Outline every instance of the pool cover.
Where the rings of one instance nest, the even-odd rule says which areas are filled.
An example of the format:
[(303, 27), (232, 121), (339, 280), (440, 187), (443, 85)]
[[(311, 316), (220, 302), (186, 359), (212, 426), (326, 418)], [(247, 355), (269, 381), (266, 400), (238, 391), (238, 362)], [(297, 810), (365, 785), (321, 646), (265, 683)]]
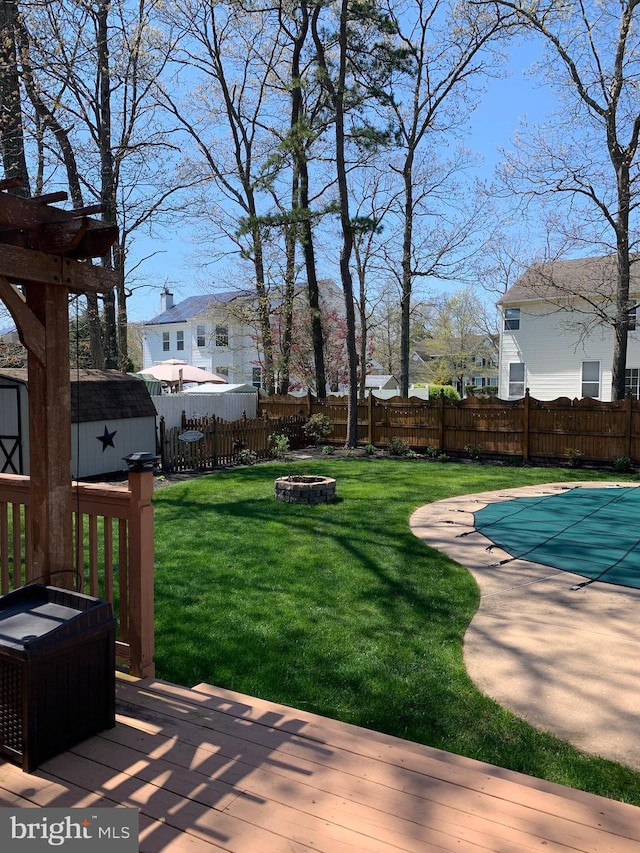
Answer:
[(551, 495), (524, 497), (491, 504), (474, 513), (475, 529), (513, 557), (538, 563), (577, 574), (589, 579), (627, 587), (640, 588), (640, 487), (608, 487), (604, 488), (574, 488)]

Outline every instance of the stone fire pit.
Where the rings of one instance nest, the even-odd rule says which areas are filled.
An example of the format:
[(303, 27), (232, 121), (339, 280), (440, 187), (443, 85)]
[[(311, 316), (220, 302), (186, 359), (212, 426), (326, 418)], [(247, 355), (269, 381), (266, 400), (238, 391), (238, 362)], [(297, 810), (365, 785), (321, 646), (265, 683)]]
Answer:
[(296, 476), (279, 477), (275, 481), (275, 498), (282, 502), (302, 504), (317, 504), (325, 502), (329, 503), (334, 501), (336, 497), (336, 480), (332, 478), (319, 476)]

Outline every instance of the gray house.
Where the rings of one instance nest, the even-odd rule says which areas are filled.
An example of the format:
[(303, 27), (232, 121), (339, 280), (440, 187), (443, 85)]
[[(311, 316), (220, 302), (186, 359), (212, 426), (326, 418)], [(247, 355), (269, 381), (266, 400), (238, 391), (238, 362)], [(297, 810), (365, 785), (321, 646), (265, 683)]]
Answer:
[[(74, 370), (71, 375), (72, 473), (73, 478), (84, 478), (110, 474), (126, 470), (125, 456), (140, 451), (156, 452), (156, 410), (144, 382), (135, 377), (108, 370)], [(29, 474), (29, 454), (30, 442), (28, 416), (28, 377), (26, 369), (2, 369), (0, 373), (0, 473)]]

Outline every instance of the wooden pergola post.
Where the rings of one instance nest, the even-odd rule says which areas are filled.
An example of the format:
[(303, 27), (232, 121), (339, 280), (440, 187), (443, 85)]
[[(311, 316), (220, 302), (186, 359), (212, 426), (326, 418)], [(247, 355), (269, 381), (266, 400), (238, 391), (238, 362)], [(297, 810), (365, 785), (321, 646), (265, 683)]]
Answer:
[(26, 289), (26, 304), (44, 328), (45, 364), (41, 362), (32, 352), (28, 353), (29, 408), (31, 505), (31, 537), (33, 556), (30, 575), (26, 581), (41, 580), (69, 588), (73, 587), (73, 570), (71, 434), (68, 298), (68, 290), (64, 287), (30, 284)]
[(91, 264), (87, 259), (104, 256), (117, 236), (116, 228), (89, 218), (88, 214), (99, 212), (99, 207), (78, 211), (65, 211), (51, 206), (49, 202), (65, 200), (66, 194), (61, 194), (35, 199), (24, 199), (1, 191), (16, 186), (13, 181), (0, 181), (0, 296), (14, 319), (20, 338), (28, 353), (30, 458), (30, 535), (33, 548), (33, 562), (28, 581), (34, 580), (72, 588), (75, 580), (73, 567), (71, 437), (69, 338), (68, 302), (70, 293), (106, 293), (115, 286), (118, 277), (114, 272)]

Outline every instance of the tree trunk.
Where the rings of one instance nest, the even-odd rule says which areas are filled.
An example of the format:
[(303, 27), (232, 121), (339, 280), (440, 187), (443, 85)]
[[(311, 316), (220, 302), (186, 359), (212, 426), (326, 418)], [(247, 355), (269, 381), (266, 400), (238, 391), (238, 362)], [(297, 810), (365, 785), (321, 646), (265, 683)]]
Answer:
[(327, 384), (324, 351), (324, 336), (317, 275), (313, 237), (313, 231), (309, 212), (308, 169), (306, 158), (300, 165), (300, 176), (301, 208), (307, 212), (302, 228), (303, 249), (307, 282), (312, 343), (314, 359), (316, 395), (321, 399), (326, 398), (326, 388)]
[(0, 62), (2, 70), (0, 74), (0, 139), (3, 155), (4, 178), (14, 178), (20, 181), (20, 186), (12, 190), (14, 194), (26, 197), (31, 195), (29, 176), (26, 160), (24, 142), (24, 134), (16, 44), (16, 31), (19, 16), (17, 3), (12, 0), (0, 0)]
[(335, 124), (337, 182), (340, 202), (340, 219), (343, 241), (340, 257), (340, 272), (344, 294), (347, 338), (346, 343), (347, 347), (349, 382), (346, 447), (353, 448), (357, 445), (357, 382), (358, 360), (356, 341), (356, 320), (352, 276), (350, 267), (354, 236), (350, 213), (345, 151), (346, 145), (344, 100), (346, 83), (347, 51), (348, 37), (347, 19), (349, 5), (348, 0), (342, 0), (340, 16), (339, 41), (340, 59), (340, 70), (335, 102), (336, 109)]
[(405, 398), (409, 396), (409, 365), (410, 343), (410, 325), (412, 282), (413, 200), (412, 170), (413, 156), (411, 148), (407, 155), (403, 169), (404, 189), (403, 242), (401, 268), (402, 269), (401, 288), (400, 371), (400, 394)]
[(612, 157), (616, 171), (618, 199), (618, 214), (615, 225), (616, 231), (617, 264), (616, 321), (614, 327), (614, 346), (612, 370), (612, 400), (623, 400), (625, 396), (629, 315), (630, 260), (629, 243), (630, 181), (629, 168), (615, 150)]
[(260, 232), (260, 227), (257, 223), (255, 206), (252, 194), (250, 194), (251, 214), (253, 224), (252, 231), (252, 240), (254, 256), (255, 284), (258, 300), (258, 319), (262, 342), (264, 379), (265, 392), (270, 396), (275, 393), (273, 348), (273, 340), (271, 328), (271, 308), (265, 280), (262, 236)]
[[(295, 290), (295, 269), (297, 234), (297, 225), (295, 221), (285, 225), (285, 256), (286, 260), (285, 279), (285, 285), (282, 308), (281, 363), (279, 372), (278, 393), (285, 396), (289, 389), (293, 318), (293, 310)], [(296, 207), (298, 203), (297, 180), (297, 171), (294, 166), (292, 184), (292, 209), (295, 218)]]
[(345, 303), (346, 333), (346, 344), (348, 360), (348, 375), (349, 379), (346, 447), (353, 448), (357, 445), (357, 378), (358, 360), (356, 340), (356, 319), (351, 271), (350, 266), (354, 240), (354, 231), (350, 213), (346, 160), (345, 105), (345, 95), (347, 74), (348, 22), (349, 4), (348, 0), (341, 0), (339, 18), (339, 30), (336, 48), (338, 56), (338, 71), (336, 83), (332, 81), (326, 64), (325, 47), (317, 28), (318, 19), (316, 15), (313, 20), (313, 38), (322, 72), (323, 81), (332, 101), (335, 135), (336, 174), (338, 190), (342, 244), (340, 255), (340, 271)]
[(119, 273), (117, 287), (116, 285), (117, 307), (116, 322), (117, 336), (118, 369), (123, 373), (127, 373), (129, 369), (128, 344), (128, 336), (127, 331), (128, 327), (127, 298), (125, 284), (125, 268), (124, 253), (122, 249), (122, 244), (119, 242), (113, 246), (114, 267)]
[[(108, 18), (110, 6), (109, 0), (98, 0), (96, 14), (97, 34), (96, 47), (98, 59), (98, 109), (99, 143), (101, 163), (101, 200), (104, 209), (103, 220), (113, 225), (117, 225), (113, 155), (111, 140), (111, 104), (110, 61), (108, 39)], [(103, 316), (104, 326), (104, 367), (108, 369), (118, 369), (118, 354), (117, 325), (116, 316), (116, 294), (111, 292), (105, 295)], [(115, 269), (113, 253), (109, 253), (102, 260), (103, 265), (111, 269)]]

